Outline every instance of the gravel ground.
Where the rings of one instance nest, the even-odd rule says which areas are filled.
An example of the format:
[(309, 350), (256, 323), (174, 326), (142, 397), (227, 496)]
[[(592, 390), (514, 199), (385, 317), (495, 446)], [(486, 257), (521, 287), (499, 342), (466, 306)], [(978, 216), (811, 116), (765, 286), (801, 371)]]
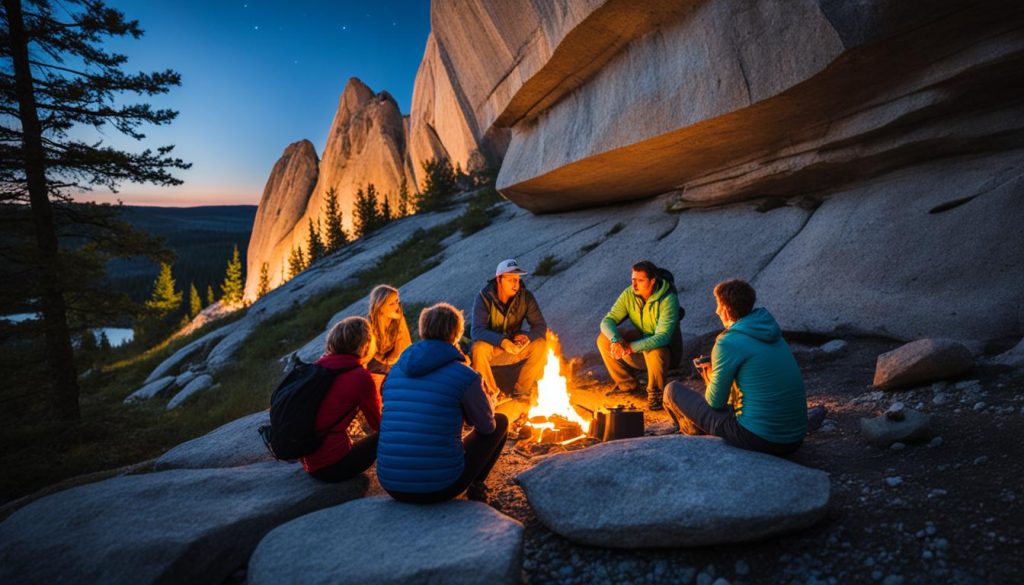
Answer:
[[(773, 583), (878, 583), (883, 585), (949, 583), (1024, 583), (1024, 556), (1020, 550), (1024, 532), (1024, 446), (1019, 438), (1024, 432), (1024, 373), (983, 367), (965, 379), (894, 392), (877, 392), (870, 386), (876, 356), (899, 345), (888, 341), (851, 339), (842, 352), (797, 351), (812, 404), (826, 404), (830, 413), (825, 423), (791, 459), (798, 463), (827, 471), (832, 478), (832, 499), (827, 519), (805, 531), (760, 542), (692, 549), (609, 550), (577, 545), (547, 530), (537, 519), (513, 477), (533, 464), (529, 459), (512, 452), (511, 441), (489, 479), (491, 505), (526, 525), (523, 582), (574, 584), (608, 583), (623, 584), (670, 583), (706, 585)], [(924, 442), (880, 449), (869, 446), (859, 432), (859, 418), (882, 414), (896, 400), (931, 415), (932, 437)], [(624, 402), (620, 397), (603, 398), (610, 385), (594, 379), (592, 369), (573, 383), (573, 402)], [(647, 412), (648, 427), (665, 427), (668, 418), (663, 412)], [(384, 493), (374, 481), (372, 492)]]

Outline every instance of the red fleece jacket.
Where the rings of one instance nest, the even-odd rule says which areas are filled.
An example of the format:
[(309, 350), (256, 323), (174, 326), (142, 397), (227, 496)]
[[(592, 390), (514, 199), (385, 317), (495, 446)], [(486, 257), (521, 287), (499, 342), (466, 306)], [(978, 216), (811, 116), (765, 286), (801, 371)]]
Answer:
[[(311, 472), (333, 465), (344, 458), (351, 449), (352, 443), (347, 433), (349, 425), (355, 416), (357, 410), (362, 412), (368, 423), (374, 431), (379, 431), (381, 416), (381, 399), (369, 372), (364, 367), (360, 366), (337, 376), (332, 386), (323, 399), (316, 418), (316, 429), (318, 433), (328, 432), (320, 448), (308, 456), (300, 458), (305, 470)], [(326, 368), (339, 369), (358, 365), (358, 357), (351, 355), (337, 354), (322, 356), (316, 363)], [(352, 412), (328, 431), (328, 426), (350, 411)]]

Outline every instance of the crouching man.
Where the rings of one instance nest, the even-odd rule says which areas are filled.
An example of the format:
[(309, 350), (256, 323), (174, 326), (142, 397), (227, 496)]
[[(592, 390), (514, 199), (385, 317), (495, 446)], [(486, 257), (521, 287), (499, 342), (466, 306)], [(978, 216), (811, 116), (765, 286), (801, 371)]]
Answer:
[[(511, 396), (530, 396), (534, 386), (543, 374), (546, 357), (546, 340), (547, 326), (536, 299), (522, 284), (521, 276), (528, 273), (520, 267), (515, 259), (507, 259), (498, 264), (495, 275), (479, 293), (474, 303), (471, 330), (471, 367), (481, 375), (485, 390), (493, 396), (500, 390), (494, 378), (492, 367), (523, 364)], [(528, 325), (528, 332), (523, 331), (524, 320)]]
[[(677, 366), (682, 354), (682, 340), (679, 328), (680, 308), (677, 294), (670, 272), (656, 267), (651, 261), (641, 261), (632, 266), (631, 285), (622, 292), (600, 324), (597, 346), (605, 366), (620, 392), (640, 392), (637, 381), (629, 369), (646, 369), (648, 409), (661, 410), (665, 379), (668, 369)], [(619, 327), (628, 318), (636, 331), (620, 332)]]
[(683, 433), (715, 435), (740, 448), (777, 455), (787, 455), (800, 447), (808, 430), (809, 414), (818, 425), (825, 415), (822, 406), (807, 412), (805, 388), (799, 368), (777, 322), (765, 308), (754, 308), (756, 297), (754, 289), (743, 280), (728, 280), (715, 286), (716, 313), (726, 328), (716, 340), (709, 363), (697, 366), (706, 384), (706, 392), (702, 395), (677, 381), (669, 384), (664, 393), (665, 406)]

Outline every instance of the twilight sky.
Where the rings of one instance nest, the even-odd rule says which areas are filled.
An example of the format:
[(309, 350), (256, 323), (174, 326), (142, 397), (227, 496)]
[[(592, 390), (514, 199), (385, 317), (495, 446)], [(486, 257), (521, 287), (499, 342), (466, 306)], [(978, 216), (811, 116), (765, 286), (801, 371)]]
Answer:
[(358, 77), (375, 91), (386, 90), (395, 97), (403, 113), (408, 114), (415, 74), (422, 56), (430, 26), (428, 0), (383, 0), (376, 2), (349, 0), (106, 0), (109, 5), (138, 20), (145, 33), (140, 40), (121, 40), (109, 47), (130, 57), (125, 71), (152, 71), (172, 68), (182, 74), (182, 85), (149, 101), (155, 106), (177, 109), (180, 116), (169, 126), (144, 128), (147, 138), (141, 143), (120, 136), (110, 128), (103, 137), (108, 143), (135, 151), (170, 144), (176, 145), (176, 155), (194, 164), (190, 170), (176, 173), (186, 183), (175, 188), (123, 184), (117, 195), (100, 188), (77, 198), (102, 201), (123, 200), (126, 204), (172, 206), (258, 203), (271, 168), (288, 144), (304, 138), (312, 141), (320, 156), (341, 93), (349, 77)]

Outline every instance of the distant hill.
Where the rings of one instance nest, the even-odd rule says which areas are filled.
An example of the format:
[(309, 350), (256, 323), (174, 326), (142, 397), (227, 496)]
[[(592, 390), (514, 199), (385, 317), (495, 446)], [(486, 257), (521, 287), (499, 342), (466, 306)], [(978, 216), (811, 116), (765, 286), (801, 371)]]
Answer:
[[(247, 249), (257, 208), (254, 204), (229, 206), (208, 206), (181, 208), (165, 207), (125, 206), (122, 218), (136, 228), (164, 238), (168, 246), (178, 256), (172, 271), (179, 288), (187, 293), (190, 283), (195, 283), (205, 303), (205, 292), (208, 285), (212, 285), (217, 295), (234, 245), (238, 245), (244, 270)], [(107, 266), (111, 289), (125, 292), (138, 301), (149, 297), (159, 267), (146, 259), (115, 260)]]

